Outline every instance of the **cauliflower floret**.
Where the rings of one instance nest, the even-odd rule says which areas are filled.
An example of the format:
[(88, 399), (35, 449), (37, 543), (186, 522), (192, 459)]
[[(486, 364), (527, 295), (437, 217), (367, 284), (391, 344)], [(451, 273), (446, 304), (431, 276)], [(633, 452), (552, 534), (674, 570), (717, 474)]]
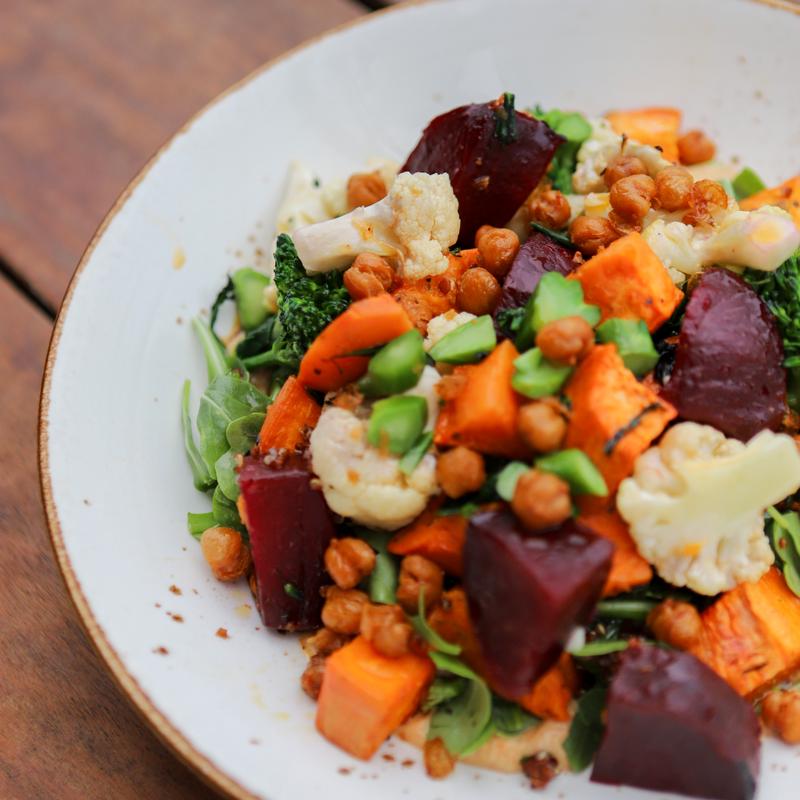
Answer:
[(457, 312), (452, 309), (431, 319), (428, 325), (426, 338), (424, 342), (424, 348), (426, 353), (447, 335), (459, 327), (475, 319), (475, 315), (468, 312)]
[(426, 365), (423, 370), (417, 383), (414, 387), (402, 393), (408, 396), (418, 396), (425, 399), (428, 407), (428, 413), (425, 431), (433, 431), (440, 411), (440, 399), (436, 389), (437, 385), (442, 378), (436, 369), (430, 365)]
[(321, 481), (325, 499), (332, 510), (361, 524), (380, 529), (395, 530), (409, 523), (422, 512), (431, 496), (439, 490), (436, 480), (436, 460), (432, 454), (426, 454), (415, 470), (408, 477), (399, 470), (399, 459), (370, 446), (366, 440), (367, 421), (358, 418), (353, 412), (329, 405), (324, 410), (311, 436), (310, 445), (312, 468)]
[(734, 207), (718, 219), (715, 227), (692, 227), (681, 222), (657, 219), (643, 229), (643, 237), (668, 269), (676, 283), (682, 283), (686, 275), (698, 273), (708, 266), (718, 264), (747, 267), (764, 271), (773, 271), (794, 253), (800, 244), (800, 232), (789, 214), (780, 208), (767, 206), (751, 211), (744, 211)]
[(293, 237), (298, 254), (309, 274), (346, 268), (359, 253), (373, 253), (393, 260), (404, 276), (413, 280), (444, 272), (448, 265), (448, 248), (456, 242), (460, 227), (458, 204), (447, 174), (403, 173), (397, 176), (387, 197), (369, 206), (357, 208), (342, 217), (297, 229)]
[(616, 507), (627, 522), (640, 553), (653, 564), (664, 579), (677, 586), (686, 586), (700, 594), (711, 595), (733, 588), (741, 582), (758, 580), (773, 563), (774, 556), (764, 532), (763, 514), (766, 508), (796, 491), (800, 485), (800, 455), (793, 439), (788, 435), (762, 431), (746, 444), (730, 439), (712, 427), (686, 422), (669, 429), (657, 447), (651, 448), (637, 459), (633, 476), (621, 482)]

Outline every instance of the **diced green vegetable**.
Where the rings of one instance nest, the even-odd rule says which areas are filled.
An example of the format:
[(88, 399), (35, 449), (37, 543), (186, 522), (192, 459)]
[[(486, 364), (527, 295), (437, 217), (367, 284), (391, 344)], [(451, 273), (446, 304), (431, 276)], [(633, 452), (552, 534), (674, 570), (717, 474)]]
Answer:
[(396, 603), (396, 591), (398, 580), (398, 570), (395, 557), (388, 552), (388, 544), (391, 538), (390, 533), (365, 529), (360, 529), (358, 533), (359, 537), (365, 540), (376, 552), (376, 563), (367, 581), (367, 588), (371, 601), (375, 603), (392, 604)]
[(454, 755), (462, 755), (471, 751), (482, 738), (491, 721), (492, 711), (492, 695), (486, 684), (481, 680), (471, 680), (464, 691), (453, 699), (439, 706), (435, 709), (431, 719), (428, 734), (428, 740), (441, 738), (447, 750)]
[(735, 197), (737, 201), (745, 199), (765, 189), (766, 185), (757, 173), (749, 167), (744, 167), (732, 181), (732, 185)]
[(205, 461), (199, 451), (195, 442), (189, 407), (191, 386), (190, 381), (186, 380), (183, 385), (181, 408), (181, 419), (185, 450), (192, 474), (195, 488), (199, 491), (207, 491), (214, 487), (215, 479), (211, 474)]
[(269, 314), (265, 302), (264, 291), (271, 281), (268, 276), (249, 267), (245, 267), (235, 271), (231, 277), (240, 324), (244, 330), (248, 332), (263, 324)]
[(400, 460), (399, 464), (399, 468), (402, 473), (408, 475), (412, 474), (427, 453), (433, 441), (433, 432), (424, 432)]
[(505, 466), (497, 476), (496, 485), (497, 494), (504, 500), (508, 502), (512, 500), (518, 479), (526, 472), (530, 470), (529, 465), (519, 461), (512, 461)]
[(418, 330), (414, 329), (396, 338), (384, 346), (370, 359), (366, 375), (360, 382), (359, 386), (362, 392), (368, 396), (383, 396), (400, 393), (415, 386), (418, 382), (426, 362), (426, 356), (423, 344), (424, 340), (422, 335)]
[(771, 506), (766, 510), (772, 521), (770, 533), (773, 547), (778, 557), (787, 585), (796, 596), (800, 597), (800, 516), (795, 512), (787, 512), (782, 514)]
[(626, 650), (630, 646), (627, 640), (598, 640), (589, 643), (580, 649), (571, 654), (577, 658), (589, 658), (602, 656)]
[(462, 364), (474, 362), (493, 350), (497, 344), (496, 333), (491, 315), (483, 315), (460, 326), (445, 336), (432, 347), (429, 354), (434, 361), (452, 364)]
[(217, 523), (212, 512), (197, 513), (189, 512), (187, 515), (187, 527), (189, 532), (194, 538), (199, 540), (202, 534), (209, 528), (214, 527)]
[(567, 112), (557, 109), (552, 109), (546, 112), (538, 106), (533, 111), (533, 115), (547, 123), (552, 129), (567, 139), (557, 150), (548, 172), (548, 176), (554, 188), (565, 193), (573, 193), (572, 177), (576, 167), (578, 151), (583, 142), (591, 136), (592, 128), (588, 121), (580, 114), (573, 112)]
[(603, 687), (597, 686), (587, 692), (579, 699), (576, 713), (571, 723), (569, 733), (564, 746), (570, 768), (573, 772), (581, 772), (587, 768), (592, 761), (602, 739), (604, 728), (602, 715), (606, 704), (607, 690)]
[(540, 457), (536, 461), (536, 467), (541, 470), (555, 474), (569, 484), (571, 491), (575, 494), (587, 494), (595, 496), (606, 496), (608, 491), (605, 481), (593, 463), (585, 453), (578, 449), (568, 449)]
[(572, 367), (555, 364), (545, 359), (539, 348), (534, 348), (524, 353), (514, 361), (515, 370), (512, 380), (512, 386), (514, 390), (526, 396), (534, 399), (557, 394), (573, 372)]
[(602, 343), (614, 343), (626, 367), (638, 377), (642, 377), (653, 369), (658, 361), (659, 357), (646, 324), (641, 320), (610, 318), (597, 327), (597, 338)]
[(375, 402), (373, 406), (367, 432), (367, 440), (373, 447), (384, 448), (394, 455), (402, 456), (413, 446), (423, 431), (427, 420), (427, 403), (424, 398), (416, 396), (396, 396)]
[(570, 281), (558, 272), (549, 272), (544, 275), (526, 304), (526, 311), (515, 340), (517, 348), (521, 351), (533, 346), (538, 332), (547, 324), (566, 317), (579, 316), (586, 320), (593, 327), (600, 321), (601, 313), (598, 307), (585, 303), (581, 284), (577, 281)]
[(223, 347), (208, 325), (197, 317), (192, 320), (192, 326), (201, 344), (205, 358), (209, 383), (218, 377), (226, 374), (229, 370), (229, 365)]

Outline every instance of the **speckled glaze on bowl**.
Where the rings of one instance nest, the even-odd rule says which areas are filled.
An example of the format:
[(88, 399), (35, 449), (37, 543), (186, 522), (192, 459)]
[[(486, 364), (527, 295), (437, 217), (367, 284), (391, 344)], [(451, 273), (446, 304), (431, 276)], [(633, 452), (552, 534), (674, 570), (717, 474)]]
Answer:
[[(186, 376), (203, 386), (202, 358), (186, 322), (215, 294), (227, 269), (263, 260), (289, 159), (301, 157), (325, 176), (349, 173), (372, 154), (403, 159), (432, 115), (464, 102), (484, 100), (514, 90), (521, 102), (601, 112), (611, 107), (669, 103), (684, 108), (686, 124), (702, 126), (720, 143), (724, 155), (740, 157), (772, 182), (797, 172), (800, 122), (795, 76), (800, 74), (800, 21), (788, 3), (747, 0), (454, 0), (413, 5), (367, 18), (292, 52), (245, 80), (210, 105), (164, 148), (119, 199), (81, 260), (55, 329), (43, 384), (40, 449), (43, 498), (57, 556), (73, 599), (96, 647), (126, 694), (173, 750), (219, 790), (235, 798), (422, 798), (531, 797), (523, 779), (461, 767), (444, 783), (426, 779), (418, 752), (392, 741), (372, 763), (356, 763), (313, 731), (314, 706), (298, 688), (304, 659), (295, 640), (263, 631), (246, 585), (219, 585), (209, 576), (198, 547), (185, 531), (186, 510), (204, 510), (204, 499), (193, 490), (182, 448), (178, 416), (180, 385)], [(800, 753), (769, 740), (765, 747), (760, 800), (795, 797), (800, 776)], [(583, 776), (564, 776), (542, 796), (586, 800), (651, 798), (657, 795), (593, 785)]]

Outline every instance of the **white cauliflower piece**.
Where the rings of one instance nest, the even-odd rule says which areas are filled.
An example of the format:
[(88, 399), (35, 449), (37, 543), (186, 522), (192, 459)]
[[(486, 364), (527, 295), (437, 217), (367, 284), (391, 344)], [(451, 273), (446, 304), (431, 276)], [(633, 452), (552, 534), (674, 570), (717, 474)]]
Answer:
[(447, 174), (403, 173), (396, 178), (388, 195), (373, 205), (358, 208), (339, 218), (303, 227), (295, 231), (293, 237), (299, 256), (309, 274), (347, 268), (359, 253), (373, 253), (393, 260), (405, 277), (416, 279), (445, 272), (448, 265), (447, 249), (457, 241), (460, 227), (458, 204)]
[(703, 226), (695, 227), (676, 221), (657, 219), (645, 227), (642, 235), (670, 272), (676, 284), (682, 282), (686, 276), (700, 272), (706, 267), (716, 264), (749, 267), (764, 271), (773, 271), (795, 252), (800, 244), (800, 232), (789, 214), (780, 208), (767, 206), (751, 211), (743, 211), (735, 207), (718, 218), (716, 227)]
[(431, 319), (428, 324), (426, 337), (424, 343), (424, 348), (426, 353), (447, 335), (459, 327), (477, 318), (476, 315), (466, 312), (457, 312), (452, 309)]
[(711, 595), (731, 589), (741, 582), (758, 580), (773, 563), (774, 556), (764, 531), (763, 515), (766, 508), (796, 491), (800, 485), (800, 455), (793, 439), (788, 435), (762, 431), (746, 444), (726, 437), (713, 427), (686, 422), (669, 429), (657, 447), (649, 449), (637, 459), (633, 476), (622, 481), (617, 498), (617, 509), (627, 522), (640, 553), (653, 564), (664, 579), (677, 586), (686, 586), (700, 594)]
[(320, 181), (306, 165), (297, 160), (290, 162), (285, 192), (278, 211), (275, 228), (277, 234), (293, 232), (297, 228), (330, 219), (332, 215), (324, 202), (324, 192)]
[(441, 376), (435, 368), (427, 364), (423, 370), (417, 383), (414, 387), (402, 393), (408, 396), (419, 396), (426, 400), (428, 412), (425, 431), (433, 431), (439, 414), (441, 404), (439, 396), (436, 390), (437, 385), (441, 379)]
[(435, 457), (429, 452), (408, 477), (399, 470), (399, 459), (370, 446), (366, 437), (368, 423), (346, 409), (328, 406), (324, 410), (310, 438), (310, 446), (312, 469), (321, 481), (323, 493), (330, 508), (336, 513), (373, 528), (395, 530), (409, 523), (422, 512), (431, 496), (438, 492)]

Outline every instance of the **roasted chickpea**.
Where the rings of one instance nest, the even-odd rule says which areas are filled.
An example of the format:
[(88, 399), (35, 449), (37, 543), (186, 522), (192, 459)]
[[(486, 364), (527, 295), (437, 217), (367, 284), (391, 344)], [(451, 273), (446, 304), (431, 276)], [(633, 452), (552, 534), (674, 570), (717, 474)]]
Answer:
[(762, 706), (762, 720), (768, 728), (788, 744), (800, 744), (800, 694), (796, 691), (776, 691), (770, 693), (764, 698)]
[(702, 130), (691, 130), (678, 139), (678, 150), (681, 163), (691, 165), (711, 160), (715, 156), (716, 148), (714, 143)]
[(305, 670), (301, 676), (301, 687), (306, 694), (313, 700), (317, 700), (321, 690), (324, 676), (326, 657), (318, 655), (311, 658)]
[(694, 180), (690, 172), (680, 165), (663, 168), (655, 178), (656, 190), (656, 200), (659, 207), (667, 211), (674, 211), (688, 206)]
[(533, 469), (521, 475), (517, 482), (511, 505), (514, 512), (524, 527), (531, 531), (537, 531), (560, 524), (571, 516), (572, 510), (569, 487), (567, 483), (553, 474)]
[(477, 247), (483, 235), (493, 230), (495, 230), (494, 226), (488, 225), (483, 225), (478, 228), (475, 234), (474, 242), (476, 247)]
[(502, 293), (502, 289), (497, 279), (486, 269), (480, 267), (466, 270), (459, 280), (457, 297), (458, 307), (462, 310), (479, 316), (492, 313), (499, 302)]
[(441, 568), (436, 564), (428, 559), (418, 555), (410, 555), (402, 559), (396, 595), (397, 601), (408, 614), (417, 614), (420, 593), (424, 594), (425, 608), (430, 608), (438, 602), (442, 593), (444, 574)]
[(364, 253), (357, 256), (351, 267), (346, 270), (343, 277), (344, 285), (353, 300), (357, 300), (385, 293), (389, 291), (393, 283), (394, 271), (385, 259), (377, 255)]
[(570, 225), (570, 235), (574, 245), (585, 255), (594, 255), (617, 239), (620, 235), (616, 228), (611, 221), (602, 217), (589, 217), (581, 214)]
[(384, 198), (388, 192), (384, 181), (378, 171), (367, 173), (356, 173), (349, 178), (347, 186), (347, 205), (352, 209), (357, 207), (370, 205)]
[(360, 632), (373, 646), (380, 653), (391, 658), (397, 658), (408, 653), (412, 634), (412, 629), (401, 608), (396, 605), (380, 605), (367, 603), (363, 609), (360, 628)]
[(635, 174), (621, 179), (614, 183), (610, 190), (609, 200), (614, 211), (627, 221), (637, 224), (641, 222), (651, 207), (651, 203), (656, 191), (655, 181), (647, 175)]
[(519, 236), (513, 231), (506, 228), (496, 228), (481, 235), (477, 245), (481, 259), (483, 267), (499, 279), (504, 277), (509, 271), (520, 246)]
[(715, 181), (707, 180), (702, 180), (695, 183), (691, 190), (689, 201), (689, 211), (683, 216), (683, 222), (690, 225), (709, 224), (714, 223), (714, 215), (728, 206), (728, 196), (721, 184)]
[(651, 611), (646, 622), (656, 638), (678, 649), (685, 650), (690, 649), (700, 643), (703, 633), (703, 624), (699, 613), (695, 607), (688, 603), (672, 599), (667, 599)]
[(312, 659), (316, 656), (327, 656), (339, 649), (347, 643), (349, 637), (337, 633), (327, 628), (323, 627), (317, 631), (308, 635), (301, 637), (301, 647), (308, 658)]
[(481, 454), (463, 446), (458, 446), (440, 455), (437, 461), (436, 477), (444, 493), (450, 498), (455, 499), (480, 488), (484, 482), (486, 477), (484, 460)]
[(395, 299), (406, 312), (414, 326), (418, 330), (424, 335), (426, 335), (428, 324), (432, 318), (441, 313), (430, 301), (426, 295), (412, 288), (408, 289), (401, 289), (393, 295)]
[(557, 776), (560, 770), (558, 760), (552, 755), (546, 751), (542, 751), (532, 756), (523, 759), (521, 763), (522, 771), (530, 781), (531, 788), (538, 790), (543, 789)]
[(564, 413), (559, 404), (555, 401), (542, 400), (523, 405), (519, 412), (517, 422), (518, 432), (524, 443), (534, 451), (540, 453), (547, 453), (555, 451), (561, 448), (567, 431), (567, 420)]
[(638, 157), (621, 154), (616, 156), (611, 160), (603, 173), (604, 182), (609, 190), (617, 182), (622, 179), (634, 175), (647, 175), (647, 170), (645, 165)]
[(367, 543), (360, 539), (349, 537), (332, 540), (325, 553), (324, 558), (326, 569), (338, 587), (342, 589), (352, 589), (364, 578), (370, 574), (374, 568), (376, 559), (375, 553)]
[(549, 190), (538, 194), (534, 195), (527, 204), (528, 211), (531, 219), (553, 230), (560, 230), (566, 226), (571, 215), (570, 203), (562, 192), (555, 190)]
[(574, 365), (581, 359), (587, 355), (594, 345), (595, 338), (592, 326), (584, 318), (577, 316), (571, 316), (550, 322), (543, 326), (536, 337), (536, 343), (545, 358), (563, 365)]
[(424, 758), (425, 768), (428, 776), (434, 779), (442, 779), (446, 777), (453, 771), (456, 761), (454, 757), (450, 754), (441, 738), (434, 738), (436, 739), (426, 741), (424, 747)]
[(240, 533), (231, 528), (217, 526), (207, 529), (202, 535), (200, 541), (202, 553), (217, 580), (227, 582), (236, 580), (245, 575), (251, 563), (250, 551), (244, 542)]
[(369, 597), (364, 593), (354, 589), (344, 590), (332, 585), (325, 590), (325, 603), (322, 610), (322, 621), (325, 626), (336, 633), (347, 635), (354, 635), (359, 632), (362, 612), (363, 608), (369, 604)]

